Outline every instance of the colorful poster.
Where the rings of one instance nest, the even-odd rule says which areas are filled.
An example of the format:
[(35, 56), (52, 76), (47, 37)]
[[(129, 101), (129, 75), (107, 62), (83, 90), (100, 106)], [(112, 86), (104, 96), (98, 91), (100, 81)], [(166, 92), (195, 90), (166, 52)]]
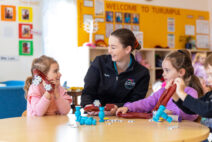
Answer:
[(113, 22), (113, 12), (109, 11), (106, 11), (106, 21), (109, 22)]
[(106, 37), (109, 37), (110, 35), (113, 31), (113, 24), (107, 23), (106, 26)]
[(129, 13), (125, 13), (124, 15), (124, 19), (125, 23), (131, 23), (131, 14)]
[(195, 35), (195, 26), (193, 25), (185, 25), (185, 35)]
[(93, 7), (93, 0), (84, 0), (84, 6), (87, 7)]
[(131, 30), (131, 25), (124, 25), (124, 28)]
[(115, 30), (123, 28), (122, 24), (115, 24)]
[(168, 18), (168, 32), (175, 32), (175, 19), (173, 18)]
[(209, 36), (207, 35), (197, 35), (196, 38), (196, 44), (197, 48), (209, 48)]
[(105, 12), (104, 7), (104, 0), (95, 0), (95, 16), (105, 17), (104, 16), (104, 10)]
[(209, 21), (205, 20), (196, 20), (196, 32), (199, 34), (209, 34)]
[(20, 22), (32, 22), (33, 20), (33, 15), (32, 8), (30, 7), (18, 7), (18, 11), (19, 19)]
[(122, 13), (121, 12), (117, 12), (115, 13), (115, 17), (116, 21), (115, 19), (116, 23), (122, 23)]
[(132, 14), (132, 23), (137, 24), (139, 24), (139, 14)]
[(167, 42), (169, 43), (167, 44), (169, 48), (175, 48), (175, 38), (174, 34), (168, 34), (167, 40), (169, 40)]
[(33, 37), (32, 31), (31, 33), (33, 27), (32, 24), (19, 24), (19, 38), (28, 39), (32, 39)]
[(32, 56), (33, 54), (33, 41), (20, 40), (19, 43), (19, 55), (28, 56)]
[(1, 20), (4, 21), (16, 21), (16, 7), (14, 6), (6, 5), (2, 5), (1, 8)]
[(140, 31), (140, 29), (139, 25), (132, 25), (132, 30), (135, 31)]

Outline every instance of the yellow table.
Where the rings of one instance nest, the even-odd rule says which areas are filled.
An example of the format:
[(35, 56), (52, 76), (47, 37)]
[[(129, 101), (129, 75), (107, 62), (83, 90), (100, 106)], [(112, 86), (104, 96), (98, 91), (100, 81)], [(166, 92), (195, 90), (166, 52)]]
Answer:
[[(56, 116), (34, 117), (23, 117), (3, 119), (0, 120), (0, 142), (55, 142), (102, 142), (133, 142), (142, 141), (144, 142), (159, 141), (163, 142), (168, 141), (181, 141), (179, 142), (189, 141), (193, 142), (197, 141), (201, 141), (207, 138), (209, 134), (209, 129), (201, 124), (189, 121), (184, 121), (180, 123), (174, 122), (170, 124), (167, 122), (158, 123), (149, 121), (145, 119), (134, 119), (133, 118), (134, 122), (129, 124), (128, 119), (122, 119), (121, 118), (122, 122), (114, 122), (110, 124), (109, 122), (101, 123), (97, 122), (97, 126), (88, 126), (84, 125), (77, 128), (70, 127), (70, 123), (75, 123), (75, 118), (73, 114), (68, 116)], [(170, 126), (177, 126), (177, 128), (170, 130)], [(111, 119), (120, 119), (116, 117), (108, 117)]]

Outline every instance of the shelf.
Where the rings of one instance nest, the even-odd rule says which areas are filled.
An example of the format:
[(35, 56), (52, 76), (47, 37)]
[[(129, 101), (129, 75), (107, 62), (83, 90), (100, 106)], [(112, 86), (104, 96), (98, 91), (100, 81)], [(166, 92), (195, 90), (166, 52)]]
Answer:
[(156, 70), (162, 70), (162, 67), (155, 67)]

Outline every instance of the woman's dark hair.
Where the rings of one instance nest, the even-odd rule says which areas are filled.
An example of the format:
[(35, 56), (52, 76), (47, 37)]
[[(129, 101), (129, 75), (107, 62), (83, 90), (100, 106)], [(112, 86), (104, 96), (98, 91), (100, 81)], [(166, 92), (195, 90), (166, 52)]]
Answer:
[(128, 29), (122, 28), (123, 29), (118, 29), (112, 32), (111, 35), (112, 36), (113, 36), (117, 37), (120, 41), (120, 42), (123, 46), (123, 48), (127, 48), (125, 47), (130, 46), (132, 47), (131, 52), (135, 49), (139, 50), (140, 48), (141, 50), (141, 46), (138, 42), (132, 31)]
[(187, 85), (195, 89), (198, 93), (198, 97), (204, 96), (203, 95), (203, 91), (202, 86), (198, 77), (194, 75), (194, 70), (192, 64), (191, 56), (189, 52), (186, 50), (178, 50), (170, 53), (165, 57), (165, 60), (169, 60), (174, 68), (178, 71), (183, 68), (184, 70), (185, 68), (185, 75), (183, 77), (184, 82), (185, 80), (186, 85)]

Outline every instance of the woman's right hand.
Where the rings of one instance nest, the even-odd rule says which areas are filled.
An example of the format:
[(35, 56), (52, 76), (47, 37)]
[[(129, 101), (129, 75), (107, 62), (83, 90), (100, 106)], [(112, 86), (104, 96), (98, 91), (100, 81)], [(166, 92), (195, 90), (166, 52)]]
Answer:
[(116, 111), (116, 115), (119, 113), (125, 114), (126, 112), (127, 114), (128, 108), (126, 107), (122, 107), (118, 108), (118, 110)]
[[(96, 111), (90, 111), (86, 113), (90, 116), (97, 116), (98, 114), (98, 112)], [(93, 104), (89, 104), (84, 107), (84, 108), (87, 107), (93, 106)]]

